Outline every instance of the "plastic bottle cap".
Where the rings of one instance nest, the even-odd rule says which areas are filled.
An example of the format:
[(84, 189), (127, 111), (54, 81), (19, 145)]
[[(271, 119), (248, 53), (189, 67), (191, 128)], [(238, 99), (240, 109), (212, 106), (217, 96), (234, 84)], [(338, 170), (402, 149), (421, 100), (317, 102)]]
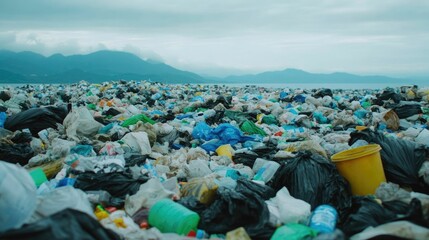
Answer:
[(206, 235), (204, 230), (198, 229), (196, 234), (196, 238), (199, 239), (201, 239), (205, 237)]

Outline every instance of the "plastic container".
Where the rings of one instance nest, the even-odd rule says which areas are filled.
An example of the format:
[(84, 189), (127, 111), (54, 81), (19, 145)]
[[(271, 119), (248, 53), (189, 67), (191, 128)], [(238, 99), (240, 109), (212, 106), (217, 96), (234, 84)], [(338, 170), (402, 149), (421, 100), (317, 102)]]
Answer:
[(48, 181), (46, 176), (42, 168), (37, 168), (29, 172), (35, 183), (37, 187), (38, 187), (44, 183), (44, 182)]
[(341, 152), (336, 154), (331, 157), (332, 161), (336, 164), (339, 173), (349, 181), (353, 195), (370, 195), (375, 194), (376, 189), (382, 182), (386, 182), (386, 180), (380, 154), (381, 147), (377, 144), (370, 144), (368, 145), (359, 147)]
[(152, 206), (149, 212), (149, 224), (157, 228), (164, 233), (176, 233), (180, 235), (186, 235), (192, 230), (196, 231), (200, 218), (198, 214), (175, 202), (169, 199), (162, 199)]
[(319, 205), (313, 212), (312, 216), (311, 216), (309, 225), (312, 229), (316, 230), (320, 233), (331, 233), (335, 231), (338, 215), (336, 209), (329, 205)]
[(272, 161), (268, 161), (260, 168), (252, 180), (263, 181), (266, 183), (272, 178), (280, 166), (280, 164), (276, 162)]
[(276, 230), (270, 239), (273, 240), (282, 240), (286, 239), (290, 240), (311, 239), (316, 236), (317, 236), (317, 231), (316, 231), (309, 227), (301, 224), (294, 223), (290, 223), (283, 226), (276, 229)]

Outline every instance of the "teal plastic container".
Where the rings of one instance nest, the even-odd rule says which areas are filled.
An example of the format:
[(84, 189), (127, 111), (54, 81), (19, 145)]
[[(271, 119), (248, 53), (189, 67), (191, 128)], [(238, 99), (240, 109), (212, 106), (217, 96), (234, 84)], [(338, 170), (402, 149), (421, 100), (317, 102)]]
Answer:
[(175, 202), (169, 199), (164, 199), (159, 201), (154, 205), (150, 208), (149, 215), (149, 224), (155, 227), (164, 233), (176, 233), (180, 235), (186, 235), (192, 230), (196, 231), (200, 218), (198, 214)]
[(48, 180), (42, 168), (37, 168), (33, 170), (29, 172), (29, 173), (34, 181), (37, 187), (37, 188), (45, 182), (48, 181)]

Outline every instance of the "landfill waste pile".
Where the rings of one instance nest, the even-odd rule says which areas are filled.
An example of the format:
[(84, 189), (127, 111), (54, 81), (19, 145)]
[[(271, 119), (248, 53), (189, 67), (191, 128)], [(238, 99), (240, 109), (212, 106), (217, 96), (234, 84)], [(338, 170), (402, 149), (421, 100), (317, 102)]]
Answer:
[(169, 85), (144, 81), (121, 81), (92, 84), (83, 81), (70, 85), (44, 85), (0, 86), (0, 239), (320, 239), (429, 239), (429, 88), (361, 90), (268, 88), (255, 86), (235, 87), (220, 85)]

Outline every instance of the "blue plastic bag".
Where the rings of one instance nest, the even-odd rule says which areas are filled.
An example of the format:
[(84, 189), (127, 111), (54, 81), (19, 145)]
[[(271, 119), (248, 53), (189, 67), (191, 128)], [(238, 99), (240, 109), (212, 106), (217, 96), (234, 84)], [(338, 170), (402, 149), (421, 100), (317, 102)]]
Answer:
[(5, 112), (0, 112), (0, 128), (4, 128), (4, 124), (6, 120), (7, 116)]

